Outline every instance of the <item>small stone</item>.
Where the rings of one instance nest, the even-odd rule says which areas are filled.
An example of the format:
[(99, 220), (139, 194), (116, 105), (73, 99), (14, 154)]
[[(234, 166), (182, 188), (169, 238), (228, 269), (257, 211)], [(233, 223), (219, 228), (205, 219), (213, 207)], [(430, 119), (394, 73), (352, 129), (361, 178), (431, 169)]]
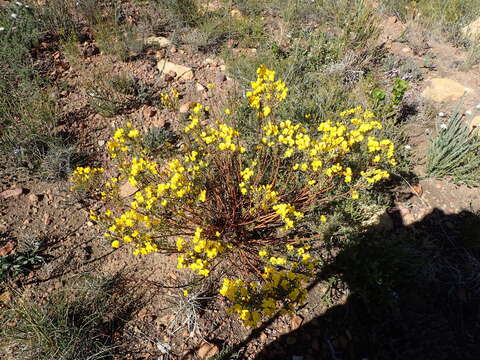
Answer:
[(230, 11), (230, 13), (231, 17), (236, 18), (242, 18), (242, 14), (240, 10), (238, 9), (234, 9)]
[(165, 60), (160, 60), (157, 64), (157, 66), (158, 70), (164, 73), (167, 73), (171, 71), (175, 72), (176, 76), (176, 78), (184, 80), (192, 80), (194, 77), (193, 71), (191, 68), (181, 65), (172, 63)]
[(227, 78), (225, 74), (218, 74), (215, 79), (215, 83), (219, 83), (223, 82), (227, 80)]
[(259, 339), (262, 343), (265, 343), (266, 342), (268, 337), (266, 333), (262, 331), (260, 334)]
[(0, 256), (6, 256), (10, 254), (13, 250), (15, 248), (15, 244), (14, 242), (10, 240), (4, 246), (0, 247)]
[(151, 127), (156, 127), (161, 128), (166, 127), (168, 123), (166, 121), (164, 118), (160, 118), (160, 119), (157, 118), (153, 120), (151, 124)]
[(0, 294), (0, 304), (8, 305), (11, 302), (12, 296), (11, 292), (7, 291)]
[(23, 194), (25, 190), (26, 189), (20, 188), (13, 188), (15, 189), (6, 190), (1, 193), (0, 192), (0, 197), (5, 199), (13, 197), (17, 197)]
[(145, 107), (142, 112), (144, 118), (150, 118), (154, 117), (157, 113), (157, 110), (155, 108), (146, 106), (148, 107)]
[(119, 196), (122, 198), (126, 198), (131, 196), (138, 191), (138, 190), (139, 189), (134, 186), (128, 181), (127, 181), (119, 187)]
[(182, 113), (188, 113), (190, 108), (190, 104), (189, 103), (186, 103), (182, 104), (179, 108), (179, 112)]
[(163, 37), (150, 37), (145, 40), (145, 44), (150, 45), (155, 45), (161, 48), (163, 48), (167, 47), (171, 45), (171, 41), (167, 38)]
[(303, 322), (303, 318), (301, 316), (297, 315), (295, 315), (291, 320), (290, 328), (292, 332), (293, 331), (297, 329), (301, 326)]
[(99, 140), (98, 143), (99, 146), (102, 147), (105, 145), (105, 140)]
[(195, 87), (197, 92), (203, 92), (207, 90), (207, 88), (201, 84), (200, 83), (196, 83)]
[(415, 184), (413, 185), (412, 185), (411, 189), (414, 194), (420, 197), (423, 195), (423, 186), (422, 188), (421, 184)]
[(219, 65), (221, 66), (219, 67), (221, 71), (225, 72), (226, 70), (226, 65), (222, 64), (223, 65)]
[(90, 227), (94, 226), (94, 223), (91, 221), (87, 221), (86, 224), (89, 228)]
[(177, 51), (177, 47), (176, 46), (172, 46), (170, 49), (171, 54), (172, 53), (176, 53)]
[(408, 47), (405, 47), (400, 50), (404, 53), (408, 53), (412, 50)]
[(215, 62), (215, 60), (210, 58), (206, 58), (204, 61), (204, 64), (214, 64)]
[(216, 345), (207, 343), (208, 342), (204, 342), (197, 351), (197, 355), (202, 359), (208, 359), (218, 354), (219, 350), (219, 349)]
[(30, 201), (35, 203), (39, 201), (39, 196), (35, 194), (31, 193), (33, 194), (29, 194), (28, 198)]

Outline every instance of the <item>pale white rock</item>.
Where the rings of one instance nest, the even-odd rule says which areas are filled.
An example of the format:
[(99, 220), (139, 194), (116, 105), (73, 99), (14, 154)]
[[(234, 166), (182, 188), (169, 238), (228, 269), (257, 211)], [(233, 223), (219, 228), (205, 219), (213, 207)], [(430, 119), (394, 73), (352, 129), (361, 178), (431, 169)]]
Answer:
[(165, 48), (171, 45), (172, 44), (170, 40), (168, 38), (162, 37), (157, 37), (153, 36), (146, 39), (145, 40), (145, 44), (150, 45), (155, 45), (161, 48)]
[(203, 92), (207, 90), (207, 88), (201, 84), (200, 83), (196, 83), (195, 87), (197, 92)]
[(423, 92), (423, 96), (436, 102), (457, 101), (465, 95), (465, 91), (466, 87), (460, 83), (454, 80), (446, 78), (434, 78), (430, 80), (430, 84), (425, 88)]
[(119, 196), (122, 198), (126, 198), (131, 196), (137, 192), (138, 190), (138, 188), (134, 186), (129, 182), (128, 181), (123, 184), (119, 186)]
[(192, 69), (188, 67), (170, 62), (166, 60), (160, 60), (157, 64), (157, 69), (163, 73), (174, 72), (176, 75), (178, 79), (188, 80), (192, 80), (194, 78), (194, 74)]

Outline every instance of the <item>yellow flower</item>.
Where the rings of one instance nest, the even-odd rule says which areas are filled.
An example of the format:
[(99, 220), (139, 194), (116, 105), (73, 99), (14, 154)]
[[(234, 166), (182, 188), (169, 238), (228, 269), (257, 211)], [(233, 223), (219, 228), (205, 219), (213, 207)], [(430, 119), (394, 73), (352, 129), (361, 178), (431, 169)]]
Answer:
[(114, 240), (113, 242), (112, 240), (111, 246), (114, 248), (119, 248), (120, 246), (120, 242), (118, 240)]
[(202, 190), (199, 195), (198, 198), (200, 201), (205, 202), (206, 200), (206, 190)]
[(326, 223), (327, 219), (325, 215), (321, 215), (320, 218), (320, 220), (322, 223)]
[(183, 296), (187, 297), (189, 294), (188, 290), (183, 290), (182, 294), (183, 292)]
[(138, 137), (140, 133), (139, 134), (139, 130), (135, 130), (137, 129), (133, 130), (130, 130), (128, 134), (128, 137), (133, 138)]

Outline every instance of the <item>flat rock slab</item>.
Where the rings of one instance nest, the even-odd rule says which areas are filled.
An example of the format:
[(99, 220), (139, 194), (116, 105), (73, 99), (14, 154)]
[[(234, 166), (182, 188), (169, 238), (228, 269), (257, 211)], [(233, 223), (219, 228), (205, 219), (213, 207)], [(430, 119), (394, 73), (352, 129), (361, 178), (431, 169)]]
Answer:
[(181, 65), (175, 64), (171, 62), (164, 60), (160, 60), (157, 64), (157, 68), (163, 73), (171, 73), (171, 72), (176, 74), (176, 78), (186, 80), (191, 80), (194, 78), (194, 74), (192, 69), (188, 67)]
[(147, 37), (149, 38), (145, 39), (145, 43), (148, 45), (155, 45), (161, 48), (164, 48), (169, 46), (170, 44), (171, 46), (171, 42), (168, 38), (162, 37)]
[(462, 84), (454, 80), (446, 78), (434, 78), (430, 80), (430, 84), (423, 92), (423, 96), (436, 102), (456, 101), (463, 97), (463, 96), (471, 90), (467, 88)]

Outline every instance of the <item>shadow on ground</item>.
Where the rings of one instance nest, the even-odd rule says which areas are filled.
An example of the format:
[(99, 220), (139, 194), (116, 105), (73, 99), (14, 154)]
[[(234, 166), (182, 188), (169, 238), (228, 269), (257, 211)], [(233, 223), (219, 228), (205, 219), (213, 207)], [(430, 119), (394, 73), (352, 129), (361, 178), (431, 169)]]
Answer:
[(266, 346), (255, 359), (321, 360), (386, 359), (436, 359), (480, 359), (480, 217), (470, 212), (448, 215), (436, 209), (422, 220), (410, 226), (404, 226), (398, 219), (393, 232), (381, 233), (374, 229), (361, 234), (343, 246), (333, 262), (325, 268), (325, 277), (338, 276), (349, 288), (349, 295), (344, 303), (330, 308), (322, 315), (302, 325), (297, 330), (281, 336)]

